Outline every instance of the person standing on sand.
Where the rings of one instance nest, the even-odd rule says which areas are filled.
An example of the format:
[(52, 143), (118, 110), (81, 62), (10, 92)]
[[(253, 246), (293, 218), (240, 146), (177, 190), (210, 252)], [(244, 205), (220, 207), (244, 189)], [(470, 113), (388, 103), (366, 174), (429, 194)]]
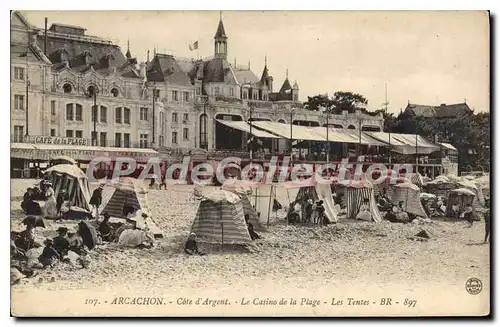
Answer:
[(485, 223), (485, 234), (484, 243), (486, 244), (489, 240), (491, 237), (491, 230), (490, 232), (491, 227), (490, 223), (491, 223), (490, 201), (490, 199), (488, 199), (484, 202), (486, 202), (486, 207), (487, 209), (484, 215)]
[(95, 190), (94, 190), (90, 200), (90, 204), (92, 207), (92, 213), (94, 214), (94, 218), (96, 219), (99, 218), (99, 214), (98, 210), (101, 205), (102, 201), (102, 196), (103, 186), (102, 184)]

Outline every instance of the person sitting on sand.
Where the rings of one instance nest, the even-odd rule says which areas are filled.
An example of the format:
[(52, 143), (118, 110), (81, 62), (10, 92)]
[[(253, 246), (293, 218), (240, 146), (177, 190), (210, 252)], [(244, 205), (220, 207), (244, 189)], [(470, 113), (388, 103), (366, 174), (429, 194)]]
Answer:
[(113, 230), (109, 224), (110, 215), (106, 212), (103, 215), (104, 218), (102, 222), (101, 221), (98, 227), (98, 232), (100, 233), (102, 241), (108, 242), (112, 242), (113, 238), (112, 236), (112, 232)]
[(186, 254), (192, 255), (196, 254), (200, 255), (204, 255), (204, 253), (200, 252), (197, 245), (196, 238), (196, 234), (191, 232), (185, 244), (184, 250)]
[(388, 198), (387, 198), (385, 190), (383, 190), (379, 197), (377, 205), (380, 211), (386, 211), (391, 210), (391, 204)]
[(253, 226), (249, 221), (249, 215), (247, 214), (245, 214), (245, 221), (247, 225), (248, 231), (252, 240), (259, 239), (260, 239), (260, 236), (254, 231), (254, 227)]
[(454, 218), (460, 218), (459, 205), (456, 203), (452, 204), (451, 205), (451, 217)]
[(360, 207), (359, 212), (356, 217), (356, 219), (364, 220), (367, 221), (371, 221), (372, 219), (372, 215), (370, 211), (369, 202), (369, 201), (366, 197), (363, 201), (362, 205)]
[(34, 200), (34, 194), (33, 189), (29, 187), (25, 193), (23, 197), (23, 200), (21, 204), (21, 207), (24, 213), (28, 215), (39, 215), (41, 214), (41, 210), (40, 205), (36, 202)]
[(51, 267), (55, 265), (58, 261), (60, 256), (58, 252), (54, 249), (53, 242), (51, 239), (46, 239), (44, 242), (45, 246), (42, 253), (39, 257), (38, 259), (41, 264), (45, 267), (49, 266)]
[(397, 205), (394, 206), (392, 210), (395, 215), (398, 222), (405, 222), (403, 223), (409, 222), (410, 219), (409, 218), (408, 213), (405, 212), (403, 208), (404, 206), (404, 201), (399, 201)]
[(474, 219), (475, 220), (477, 220), (476, 215), (476, 214), (473, 209), (471, 204), (467, 204), (465, 209), (463, 213), (463, 216), (464, 220), (468, 222), (468, 226), (469, 228), (473, 226)]
[(116, 231), (114, 237), (115, 240), (118, 241), (120, 236), (123, 231), (130, 229), (137, 229), (137, 223), (134, 216), (130, 216), (132, 217), (126, 218), (125, 224), (121, 225)]
[(69, 251), (75, 252), (76, 254), (81, 255), (86, 255), (87, 253), (85, 249), (84, 250), (84, 245), (83, 240), (78, 233), (72, 232), (68, 232), (67, 236), (68, 236), (69, 247)]
[(33, 248), (37, 248), (42, 246), (41, 245), (35, 241), (35, 226), (31, 224), (27, 224), (25, 230), (19, 233), (16, 233), (15, 241), (15, 245), (19, 248), (25, 251), (27, 251)]
[(64, 227), (60, 227), (56, 230), (59, 236), (54, 237), (53, 240), (53, 246), (54, 248), (59, 254), (60, 259), (62, 260), (68, 253), (70, 246), (69, 242), (66, 236), (68, 229)]

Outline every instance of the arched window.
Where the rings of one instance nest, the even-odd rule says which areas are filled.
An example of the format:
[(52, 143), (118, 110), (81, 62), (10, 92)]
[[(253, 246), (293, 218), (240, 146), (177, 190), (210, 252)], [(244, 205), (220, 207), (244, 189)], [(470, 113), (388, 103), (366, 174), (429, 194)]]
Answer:
[(202, 114), (200, 117), (200, 123), (199, 125), (200, 129), (199, 133), (200, 137), (200, 148), (208, 150), (207, 130), (207, 122), (208, 118), (206, 114)]
[(71, 84), (67, 83), (66, 82), (63, 86), (63, 92), (66, 93), (71, 93), (73, 88), (72, 88)]
[(355, 129), (355, 126), (354, 125), (350, 125), (349, 124), (348, 129)]
[(111, 88), (111, 93), (113, 97), (118, 97), (119, 93), (119, 92), (117, 88), (113, 88), (112, 90)]

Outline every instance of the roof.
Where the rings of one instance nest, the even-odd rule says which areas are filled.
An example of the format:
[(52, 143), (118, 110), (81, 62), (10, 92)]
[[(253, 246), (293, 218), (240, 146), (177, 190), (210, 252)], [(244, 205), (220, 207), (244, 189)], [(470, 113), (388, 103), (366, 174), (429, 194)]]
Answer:
[(461, 115), (471, 111), (470, 107), (465, 103), (460, 103), (456, 104), (452, 104), (450, 105), (442, 104), (439, 106), (435, 106), (412, 104), (408, 104), (405, 110), (405, 113), (420, 116), (426, 117), (445, 118), (453, 118)]
[(434, 117), (435, 113), (435, 107), (426, 105), (408, 104), (405, 110), (405, 113), (419, 116), (428, 117)]
[(215, 35), (214, 38), (218, 38), (220, 37), (224, 38), (227, 38), (224, 27), (222, 20), (222, 18), (219, 22), (217, 30)]
[[(216, 121), (229, 127), (249, 133), (250, 133), (250, 126), (251, 125), (246, 122), (242, 121), (228, 121), (216, 119)], [(256, 128), (252, 128), (252, 133), (255, 137), (262, 138), (269, 138), (278, 139), (282, 137), (278, 136), (277, 136), (264, 131), (260, 130)]]
[(249, 69), (245, 70), (241, 69), (233, 69), (234, 74), (238, 83), (241, 84), (250, 83), (254, 84), (259, 82), (259, 80), (257, 76), (250, 70)]
[(204, 61), (203, 76), (205, 82), (220, 82), (225, 83), (234, 84), (238, 83), (232, 69), (230, 65), (226, 59), (221, 57), (217, 57), (205, 62)]
[(172, 55), (162, 54), (157, 53), (153, 59), (150, 63), (147, 69), (147, 77), (149, 81), (160, 82), (165, 82), (177, 85), (191, 86), (191, 80), (185, 72)]
[(268, 70), (267, 65), (265, 65), (260, 81), (260, 82), (262, 85), (266, 85), (266, 81), (269, 76), (269, 74)]
[(451, 150), (458, 151), (454, 146), (448, 143), (437, 143), (440, 145), (444, 148), (447, 148), (445, 149)]
[[(81, 41), (74, 38), (68, 39), (52, 36), (47, 32), (47, 56), (54, 65), (54, 68), (57, 68), (61, 65), (60, 56), (61, 51), (65, 51), (68, 59), (71, 70), (81, 73), (89, 70), (91, 64), (93, 65), (93, 69), (100, 74), (107, 75), (114, 72), (114, 68), (120, 74), (129, 64), (128, 60), (121, 51), (119, 46), (111, 44), (106, 44), (102, 42), (91, 42), (83, 36)], [(43, 47), (44, 43), (44, 35), (38, 35), (37, 42), (39, 47)], [(84, 59), (86, 53), (91, 61), (86, 63)], [(133, 73), (126, 77), (135, 77)]]

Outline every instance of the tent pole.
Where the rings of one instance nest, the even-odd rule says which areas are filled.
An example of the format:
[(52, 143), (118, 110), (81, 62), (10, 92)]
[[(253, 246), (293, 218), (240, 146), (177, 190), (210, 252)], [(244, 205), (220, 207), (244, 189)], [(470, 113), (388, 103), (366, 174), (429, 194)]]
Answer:
[(222, 204), (223, 203), (219, 204), (220, 211), (221, 227), (221, 250), (223, 253), (224, 237), (224, 230), (222, 218)]
[(270, 222), (271, 204), (272, 198), (274, 187), (275, 186), (271, 185), (271, 189), (269, 202), (268, 209), (267, 226), (267, 228), (269, 228)]

